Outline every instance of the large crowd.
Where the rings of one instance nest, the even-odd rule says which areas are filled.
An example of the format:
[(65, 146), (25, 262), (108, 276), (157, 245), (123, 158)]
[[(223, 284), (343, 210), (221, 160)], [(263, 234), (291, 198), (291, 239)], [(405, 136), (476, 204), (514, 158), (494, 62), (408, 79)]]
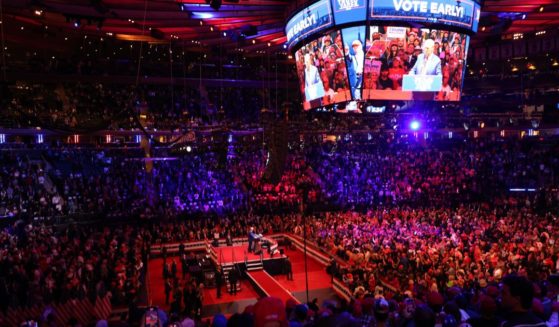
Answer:
[(342, 142), (309, 148), (306, 157), (318, 176), (324, 198), (341, 206), (365, 204), (366, 206), (391, 204), (420, 206), (456, 206), (462, 203), (471, 203), (504, 198), (510, 188), (539, 188), (553, 185), (553, 179), (557, 174), (557, 158), (550, 156), (546, 146), (503, 141), (489, 142), (443, 142), (433, 142), (427, 146), (414, 142), (390, 143), (386, 144)]
[[(427, 142), (366, 140), (369, 143), (347, 140), (292, 145), (279, 184), (265, 180), (266, 156), (261, 150), (248, 147), (223, 155), (212, 151), (158, 159), (146, 164), (140, 149), (111, 149), (45, 146), (34, 149), (1, 150), (0, 209), (3, 216), (16, 220), (0, 236), (2, 309), (112, 294), (113, 304), (135, 304), (144, 290), (144, 275), (148, 245), (210, 239), (218, 232), (222, 238), (245, 237), (249, 226), (258, 226), (262, 233), (287, 232), (302, 235), (305, 228), (311, 240), (334, 260), (328, 271), (350, 289), (354, 299), (349, 303), (320, 308), (288, 306), (286, 316), (299, 321), (300, 325), (318, 326), (321, 320), (349, 319), (347, 324), (400, 326), (423, 325), (418, 320), (432, 318), (442, 324), (453, 315), (456, 323), (467, 322), (474, 326), (488, 326), (475, 321), (488, 318), (495, 323), (507, 319), (498, 289), (507, 275), (516, 274), (528, 278), (534, 290), (533, 312), (543, 320), (551, 319), (556, 283), (551, 276), (559, 271), (557, 216), (559, 193), (553, 188), (559, 164), (555, 155), (557, 146), (553, 141), (433, 141)], [(69, 216), (86, 212), (95, 216), (133, 216), (144, 221), (141, 226), (121, 226), (116, 228), (80, 226), (56, 227), (40, 223), (37, 218)], [(170, 320), (186, 317), (199, 320), (199, 310), (187, 304), (199, 302), (201, 292), (194, 281), (177, 283), (169, 285), (173, 314)], [(231, 325), (238, 319), (258, 319), (256, 312), (230, 317)], [(534, 188), (536, 192), (512, 193), (509, 188)], [(307, 216), (305, 226), (301, 215), (302, 208)], [(304, 309), (307, 316), (298, 315)]]
[[(173, 130), (220, 124), (254, 123), (258, 118), (260, 111), (272, 97), (277, 98), (276, 92), (283, 97), (283, 91), (271, 92), (263, 88), (252, 88), (241, 92), (237, 89), (213, 86), (205, 86), (201, 89), (190, 85), (171, 86), (154, 84), (135, 86), (126, 81), (107, 83), (93, 83), (84, 81), (73, 83), (34, 83), (20, 81), (2, 86), (2, 96), (0, 100), (0, 127), (9, 128), (34, 128), (38, 126), (46, 129), (79, 132), (95, 130), (128, 130), (144, 128), (148, 130)], [(229, 108), (226, 113), (224, 107)]]
[[(541, 210), (558, 206), (557, 192), (554, 188), (559, 165), (559, 159), (553, 155), (557, 149), (557, 143), (534, 141), (432, 141), (428, 144), (411, 141), (389, 142), (383, 140), (353, 141), (290, 143), (291, 150), (283, 164), (284, 169), (278, 182), (265, 178), (271, 159), (267, 152), (257, 147), (245, 148), (241, 145), (229, 145), (240, 149), (233, 150), (199, 151), (176, 157), (162, 157), (145, 160), (143, 151), (138, 148), (111, 149), (79, 147), (45, 147), (0, 152), (3, 164), (1, 171), (0, 216), (47, 217), (86, 213), (106, 215), (156, 216), (175, 217), (185, 214), (202, 213), (220, 214), (250, 212), (299, 212), (303, 200), (306, 207), (319, 211), (337, 209), (365, 211), (378, 206), (395, 206), (455, 208), (463, 204), (473, 205), (483, 203), (501, 204), (516, 200)], [(513, 194), (514, 189), (533, 191)]]
[[(0, 304), (2, 312), (6, 313), (8, 308), (27, 307), (62, 303), (86, 298), (93, 302), (108, 295), (114, 305), (128, 305), (132, 303), (138, 303), (141, 298), (145, 298), (145, 270), (147, 259), (149, 240), (149, 234), (130, 226), (116, 227), (70, 226), (62, 228), (40, 224), (29, 224), (19, 221), (0, 232), (0, 264), (2, 268), (0, 272), (0, 290), (2, 297)], [(47, 314), (43, 318), (45, 326), (55, 320)], [(20, 317), (36, 320), (40, 317)], [(52, 315), (57, 314), (51, 310)]]

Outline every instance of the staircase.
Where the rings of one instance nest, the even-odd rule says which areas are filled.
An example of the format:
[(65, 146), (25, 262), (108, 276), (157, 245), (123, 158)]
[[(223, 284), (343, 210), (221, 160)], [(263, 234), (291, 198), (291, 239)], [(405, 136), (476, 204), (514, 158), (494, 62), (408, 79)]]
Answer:
[[(223, 276), (224, 276), (227, 293), (231, 288), (230, 285), (231, 285), (229, 279), (229, 272), (236, 267), (235, 266), (234, 264), (223, 264), (221, 265)], [(236, 283), (237, 288), (237, 292), (241, 291), (241, 285), (240, 280)]]
[(252, 271), (263, 270), (263, 264), (262, 260), (257, 260), (259, 261), (254, 261), (248, 262), (246, 263), (247, 271)]

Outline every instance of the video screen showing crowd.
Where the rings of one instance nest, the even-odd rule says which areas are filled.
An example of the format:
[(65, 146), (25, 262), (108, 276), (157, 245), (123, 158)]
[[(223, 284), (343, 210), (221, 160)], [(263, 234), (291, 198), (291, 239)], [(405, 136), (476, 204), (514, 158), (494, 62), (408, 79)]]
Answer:
[[(366, 26), (358, 26), (330, 32), (318, 39), (312, 41), (300, 48), (295, 55), (301, 91), (305, 100), (302, 107), (307, 110), (343, 102), (351, 102), (357, 100), (409, 100), (460, 101), (469, 37), (464, 34), (442, 30), (392, 26), (370, 26), (366, 32)], [(349, 111), (358, 107), (345, 106)]]

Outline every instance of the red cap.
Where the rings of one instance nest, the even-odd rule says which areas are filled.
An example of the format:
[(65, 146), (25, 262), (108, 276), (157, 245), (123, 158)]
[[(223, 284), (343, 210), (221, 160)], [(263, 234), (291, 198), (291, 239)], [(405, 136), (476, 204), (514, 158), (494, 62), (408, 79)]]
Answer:
[(259, 326), (266, 327), (270, 323), (275, 322), (279, 322), (281, 327), (288, 327), (288, 322), (286, 316), (285, 307), (283, 303), (280, 299), (272, 297), (266, 297), (261, 299), (255, 304), (254, 309), (254, 320), (255, 326)]
[(374, 298), (368, 297), (366, 298), (364, 298), (361, 304), (362, 306), (362, 310), (366, 313), (370, 314), (371, 313), (373, 308), (374, 308), (375, 301)]
[(486, 288), (486, 294), (491, 297), (494, 298), (498, 297), (500, 293), (499, 288), (493, 285), (491, 285)]
[(480, 301), (480, 310), (482, 314), (486, 316), (490, 316), (496, 312), (497, 308), (497, 307), (496, 303), (494, 299), (488, 296), (483, 296), (483, 297)]
[(427, 302), (429, 306), (434, 306), (443, 305), (444, 303), (444, 299), (440, 293), (436, 292), (430, 292), (427, 296)]

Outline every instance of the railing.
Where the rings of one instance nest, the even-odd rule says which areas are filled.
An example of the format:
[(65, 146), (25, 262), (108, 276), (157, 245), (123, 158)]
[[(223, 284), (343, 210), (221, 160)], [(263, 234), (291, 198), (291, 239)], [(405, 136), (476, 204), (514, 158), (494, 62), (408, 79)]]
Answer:
[(336, 293), (347, 301), (349, 302), (352, 297), (352, 293), (351, 291), (343, 282), (336, 278), (334, 278), (333, 281), (333, 288)]
[(204, 241), (205, 245), (206, 257), (208, 258), (212, 261), (217, 265), (219, 264), (218, 257), (217, 253), (215, 251), (208, 240), (206, 240)]
[(223, 266), (224, 258), (222, 249), (220, 249), (219, 252), (219, 266), (221, 267)]

